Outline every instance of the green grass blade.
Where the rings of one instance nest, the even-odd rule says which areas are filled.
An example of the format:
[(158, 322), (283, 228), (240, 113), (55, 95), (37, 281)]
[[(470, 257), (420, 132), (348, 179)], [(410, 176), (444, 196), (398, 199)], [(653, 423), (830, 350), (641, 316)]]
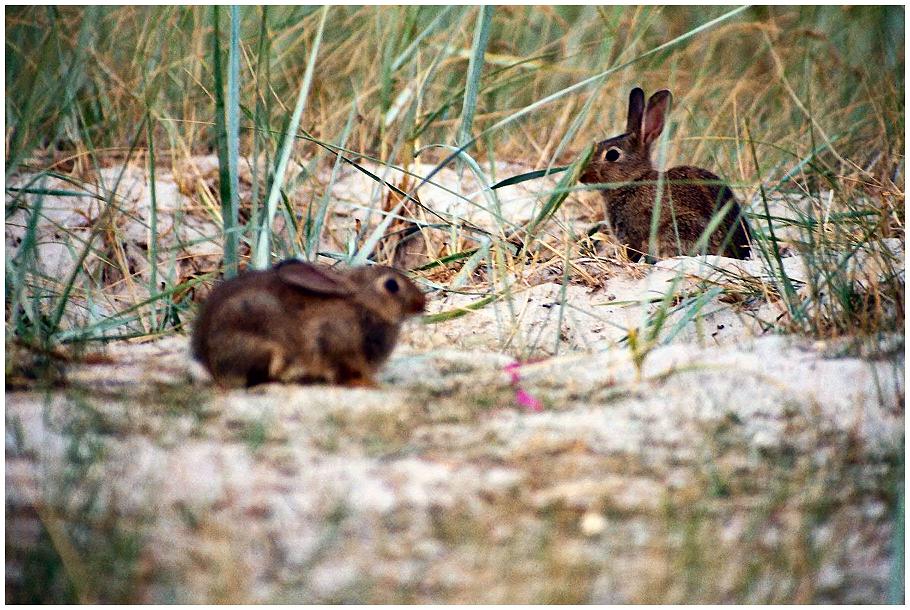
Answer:
[(550, 175), (563, 172), (571, 168), (571, 165), (533, 171), (516, 175), (502, 180), (489, 187), (494, 190), (508, 186), (511, 186)]
[[(317, 257), (319, 245), (326, 216), (328, 211), (332, 187), (336, 182), (343, 158), (342, 155), (336, 155), (331, 174), (330, 179), (311, 224), (306, 246), (306, 255), (308, 260), (315, 261)], [(339, 147), (344, 147), (353, 129), (357, 115), (357, 104), (352, 104), (351, 110), (339, 139)]]
[(448, 289), (458, 289), (462, 287), (470, 276), (473, 274), (480, 262), (489, 256), (490, 244), (490, 240), (486, 239), (482, 243), (480, 247), (475, 250), (449, 284)]
[(432, 148), (441, 148), (447, 150), (454, 151), (458, 154), (458, 158), (468, 166), (474, 174), (481, 187), (481, 192), (486, 200), (488, 205), (485, 209), (492, 217), (498, 227), (504, 227), (508, 225), (516, 226), (502, 216), (501, 204), (496, 193), (488, 186), (490, 181), (486, 175), (474, 159), (464, 151), (456, 147), (444, 145), (436, 145), (426, 147), (417, 152), (418, 155), (424, 150)]
[(226, 207), (222, 200), (224, 228), (225, 276), (229, 278), (237, 274), (238, 267), (238, 245), (240, 228), (238, 226), (239, 200), (239, 179), (238, 170), (239, 148), (239, 104), (240, 86), (239, 63), (240, 52), (239, 31), (240, 17), (237, 5), (231, 5), (231, 28), (229, 52), (226, 110), (226, 130), (228, 162), (229, 193), (230, 197)]
[[(104, 198), (96, 194), (79, 191), (74, 191), (63, 189), (53, 189), (33, 188), (27, 187), (23, 188), (17, 187), (7, 187), (6, 190), (10, 192), (16, 193), (40, 195), (48, 195), (60, 197), (90, 197), (96, 199), (102, 199)], [(43, 173), (43, 176), (53, 177), (51, 174)]]
[[(15, 256), (11, 261), (7, 259), (7, 270), (5, 280), (6, 298), (11, 310), (10, 327), (21, 336), (25, 334), (27, 339), (34, 340), (30, 333), (23, 333), (19, 323), (20, 309), (28, 312), (28, 304), (24, 302), (22, 297), (28, 276), (34, 267), (37, 255), (37, 229), (39, 220), (42, 214), (44, 199), (44, 194), (39, 194), (35, 200), (28, 217), (24, 235)], [(31, 310), (30, 317), (34, 323), (37, 319), (35, 312)], [(38, 190), (43, 184), (43, 179)]]
[(219, 188), (223, 225), (223, 261), (226, 268), (231, 266), (231, 261), (235, 261), (231, 241), (234, 234), (232, 230), (234, 224), (231, 212), (232, 191), (225, 106), (225, 89), (223, 79), (223, 62), (220, 37), (220, 6), (213, 6), (212, 11), (213, 26), (212, 43), (214, 74), (215, 118), (216, 147), (219, 164)]
[(422, 271), (431, 269), (448, 264), (448, 263), (469, 258), (475, 254), (480, 248), (476, 248), (458, 252), (442, 257), (415, 269), (415, 271)]
[(430, 314), (426, 315), (421, 318), (422, 323), (427, 324), (433, 324), (447, 321), (458, 318), (480, 309), (493, 302), (499, 299), (501, 295), (496, 294), (492, 294), (467, 305), (462, 306), (456, 309), (446, 311), (435, 314)]
[(316, 60), (323, 34), (329, 6), (323, 7), (317, 32), (315, 36), (303, 80), (300, 87), (294, 110), (283, 135), (279, 155), (266, 204), (265, 214), (253, 254), (253, 267), (260, 269), (266, 268), (269, 264), (270, 258), (271, 227), (278, 205), (286, 171), (295, 139), (295, 133), (301, 120), (312, 81)]
[[(149, 275), (149, 294), (152, 298), (157, 292), (158, 250), (158, 233), (157, 228), (158, 212), (156, 178), (156, 159), (154, 143), (154, 131), (150, 111), (146, 117), (148, 148), (149, 178), (149, 195), (150, 199), (148, 253)], [(151, 326), (155, 327), (157, 311), (152, 310), (151, 315)]]
[(539, 228), (541, 224), (557, 212), (559, 208), (571, 191), (571, 186), (575, 184), (589, 161), (594, 149), (594, 143), (589, 143), (583, 151), (562, 177), (553, 193), (532, 222), (528, 226), (527, 231), (530, 236)]
[(257, 87), (254, 92), (255, 98), (255, 105), (252, 120), (253, 125), (252, 144), (251, 193), (250, 201), (251, 217), (248, 226), (254, 236), (259, 226), (260, 196), (260, 185), (263, 178), (260, 174), (260, 148), (268, 149), (268, 139), (269, 135), (267, 121), (268, 113), (265, 107), (264, 95), (261, 89), (263, 82), (268, 82), (267, 70), (270, 47), (270, 38), (268, 30), (268, 6), (262, 6), (261, 10), (255, 81)]
[(466, 80), (465, 92), (463, 102), (461, 124), (457, 140), (459, 147), (471, 139), (471, 131), (476, 110), (477, 98), (486, 49), (489, 41), (493, 10), (491, 6), (479, 6), (477, 20)]
[(724, 290), (722, 287), (714, 287), (687, 300), (674, 310), (674, 312), (684, 308), (685, 312), (664, 337), (661, 342), (665, 345), (669, 344), (681, 331), (687, 327), (704, 308), (707, 305), (717, 297), (723, 294)]
[(427, 27), (416, 36), (405, 50), (392, 62), (391, 69), (394, 72), (401, 68), (414, 54), (418, 49), (421, 42), (432, 33), (441, 25), (443, 21), (456, 6), (450, 5), (444, 7)]

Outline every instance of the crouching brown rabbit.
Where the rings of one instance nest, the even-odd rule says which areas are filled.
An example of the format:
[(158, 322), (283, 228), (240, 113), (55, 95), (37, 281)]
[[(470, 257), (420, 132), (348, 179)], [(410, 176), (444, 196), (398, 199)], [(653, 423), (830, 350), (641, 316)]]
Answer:
[[(660, 258), (678, 255), (693, 255), (703, 252), (743, 259), (749, 255), (749, 228), (739, 206), (730, 189), (719, 177), (705, 169), (689, 166), (674, 167), (661, 173), (653, 168), (650, 157), (651, 145), (662, 132), (672, 97), (670, 91), (662, 90), (652, 94), (645, 107), (643, 89), (635, 88), (630, 92), (626, 132), (598, 143), (579, 181), (585, 183), (612, 183), (618, 185), (601, 190), (607, 218), (616, 237), (631, 250), (633, 258), (638, 259), (650, 254)], [(649, 252), (652, 217), (658, 197), (660, 207), (656, 233), (656, 252)], [(724, 213), (712, 232), (704, 236), (716, 213)]]
[(387, 267), (375, 266), (341, 270), (295, 260), (286, 260), (267, 270), (247, 272), (216, 287), (203, 306), (195, 326), (191, 346), (194, 357), (206, 367), (218, 384), (224, 387), (250, 386), (271, 381), (298, 383), (323, 382), (350, 385), (375, 385), (373, 376), (392, 351), (404, 319), (424, 311), (425, 296), (410, 279)]

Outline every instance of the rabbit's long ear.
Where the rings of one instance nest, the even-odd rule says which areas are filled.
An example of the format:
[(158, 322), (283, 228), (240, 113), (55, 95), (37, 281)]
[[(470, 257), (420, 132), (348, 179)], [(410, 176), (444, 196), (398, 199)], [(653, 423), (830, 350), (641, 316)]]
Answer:
[(644, 109), (644, 92), (641, 88), (637, 87), (630, 91), (628, 112), (626, 133), (632, 133), (637, 135), (641, 134), (642, 120)]
[(308, 292), (330, 296), (345, 296), (353, 294), (353, 287), (346, 279), (334, 272), (309, 263), (289, 259), (278, 264), (275, 269), (280, 279), (287, 284)]
[(644, 125), (642, 133), (643, 142), (646, 146), (651, 144), (660, 134), (664, 128), (665, 120), (672, 97), (670, 91), (665, 89), (657, 92), (652, 95), (648, 101), (647, 108), (645, 112)]

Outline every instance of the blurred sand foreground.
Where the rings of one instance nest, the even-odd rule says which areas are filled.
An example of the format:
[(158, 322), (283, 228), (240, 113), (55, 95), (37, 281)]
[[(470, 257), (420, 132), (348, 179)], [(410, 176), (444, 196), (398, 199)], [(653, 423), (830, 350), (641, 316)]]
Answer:
[[(521, 287), (510, 306), (502, 300), (469, 315), (431, 326), (410, 323), (376, 390), (272, 385), (226, 393), (214, 389), (190, 367), (186, 336), (175, 336), (144, 344), (113, 343), (101, 363), (68, 366), (68, 386), (44, 392), (12, 391), (6, 393), (6, 599), (70, 574), (82, 601), (185, 602), (543, 603), (720, 602), (882, 603), (888, 600), (896, 482), (904, 435), (903, 336), (819, 342), (767, 332), (781, 312), (767, 303), (747, 309), (710, 297), (694, 318), (672, 317), (673, 339), (642, 354), (619, 342), (668, 289), (728, 281), (731, 274), (763, 278), (763, 262), (678, 257), (653, 266), (631, 265), (614, 270), (600, 285), (569, 284), (561, 320), (562, 270)], [(187, 253), (218, 260), (219, 243), (193, 244), (188, 232), (212, 236), (218, 225), (162, 203), (161, 244), (187, 242)], [(68, 263), (66, 248), (50, 245), (38, 261), (55, 278)], [(79, 200), (47, 198), (45, 206), (60, 208), (55, 222), (77, 223)], [(477, 298), (451, 294), (432, 298), (431, 311), (450, 311)], [(157, 193), (161, 202), (180, 202), (179, 187), (165, 175)], [(125, 224), (127, 255), (147, 234), (147, 228)], [(143, 185), (137, 181), (127, 199), (142, 219)], [(95, 303), (96, 316), (130, 290), (123, 282), (108, 302)], [(800, 257), (788, 256), (784, 265), (792, 278), (804, 272)], [(17, 238), (15, 218), (7, 223), (7, 247)], [(367, 192), (342, 180), (335, 188)], [(515, 369), (515, 353), (530, 358)]]

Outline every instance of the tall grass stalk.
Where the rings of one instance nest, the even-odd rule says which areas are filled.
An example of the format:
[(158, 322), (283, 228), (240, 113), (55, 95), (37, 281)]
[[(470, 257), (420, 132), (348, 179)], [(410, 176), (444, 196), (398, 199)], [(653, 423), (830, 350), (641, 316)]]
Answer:
[[(760, 181), (759, 188), (764, 214), (764, 219), (766, 223), (769, 235), (769, 245), (763, 240), (758, 240), (757, 246), (762, 256), (768, 265), (775, 273), (774, 277), (779, 291), (784, 297), (790, 315), (798, 321), (802, 318), (795, 290), (790, 279), (785, 270), (780, 251), (779, 242), (775, 235), (764, 184)], [(748, 121), (744, 126), (746, 131), (747, 139), (753, 162), (760, 176), (760, 167), (754, 143), (752, 139)]]
[[(149, 199), (150, 203), (149, 217), (148, 248), (149, 280), (149, 296), (154, 297), (158, 291), (157, 283), (158, 263), (158, 229), (157, 225), (158, 217), (158, 210), (156, 176), (156, 159), (154, 143), (154, 131), (152, 123), (151, 114), (147, 112), (146, 119), (146, 135), (148, 142)], [(152, 325), (157, 325), (157, 313), (154, 307), (150, 313), (150, 320)]]
[(478, 12), (470, 58), (468, 66), (462, 110), (461, 123), (457, 139), (458, 145), (462, 146), (471, 139), (471, 132), (476, 111), (478, 92), (480, 88), (482, 70), (484, 63), (484, 57), (489, 42), (491, 25), (494, 7), (483, 5), (478, 7)]
[[(331, 188), (338, 178), (343, 158), (342, 154), (336, 154), (330, 178), (310, 225), (306, 248), (307, 259), (311, 261), (316, 261), (318, 254), (319, 245), (326, 217), (330, 206)], [(341, 148), (345, 147), (354, 127), (357, 111), (357, 104), (352, 104), (348, 118), (339, 138), (338, 147)]]
[[(36, 191), (36, 196), (33, 200), (20, 247), (13, 258), (7, 252), (5, 277), (6, 301), (12, 309), (8, 322), (15, 333), (29, 342), (45, 348), (46, 338), (42, 332), (40, 294), (29, 303), (25, 296), (26, 287), (36, 265), (37, 231), (39, 221), (42, 215), (45, 194), (43, 190), (43, 175)], [(23, 328), (20, 324), (22, 312), (28, 315), (31, 321), (31, 328)]]
[[(240, 48), (239, 33), (240, 19), (239, 10), (236, 5), (232, 5), (230, 11), (230, 24), (231, 22), (228, 68), (226, 111), (226, 127), (228, 163), (229, 199), (224, 218), (225, 262), (225, 277), (235, 276), (238, 268), (238, 241), (240, 229), (238, 225), (239, 197), (239, 147), (240, 83), (239, 64)], [(226, 202), (222, 201), (223, 210)]]
[(270, 189), (265, 208), (265, 214), (255, 246), (253, 253), (253, 267), (260, 269), (268, 267), (270, 259), (271, 230), (285, 178), (285, 175), (295, 139), (294, 135), (302, 117), (312, 82), (316, 60), (323, 34), (329, 7), (325, 5), (322, 9), (318, 28), (312, 43), (312, 48), (297, 98), (293, 113), (290, 118), (282, 138), (278, 159), (272, 178)]
[(401, 52), (392, 63), (392, 71), (396, 71), (412, 58), (419, 48), (421, 43), (431, 34), (435, 32), (440, 27), (451, 12), (458, 7), (449, 5), (439, 12), (430, 24), (414, 38), (405, 50)]
[(222, 229), (224, 241), (223, 250), (227, 276), (236, 272), (236, 256), (237, 252), (234, 229), (237, 221), (235, 211), (232, 205), (233, 200), (230, 157), (223, 72), (220, 27), (220, 6), (212, 6), (213, 34), (211, 40), (214, 71), (215, 105), (215, 126), (217, 146), (217, 153), (219, 160), (219, 187), (221, 204)]
[[(261, 6), (257, 52), (257, 62), (254, 80), (255, 86), (253, 93), (255, 97), (255, 106), (252, 120), (253, 126), (252, 132), (251, 195), (250, 199), (251, 217), (248, 226), (248, 239), (251, 247), (259, 233), (260, 221), (260, 188), (269, 176), (260, 176), (260, 168), (269, 166), (269, 139), (270, 133), (267, 122), (271, 105), (266, 101), (271, 99), (263, 84), (269, 82), (269, 59), (271, 43), (268, 26), (268, 6)], [(265, 163), (260, 163), (260, 153), (264, 158)]]

